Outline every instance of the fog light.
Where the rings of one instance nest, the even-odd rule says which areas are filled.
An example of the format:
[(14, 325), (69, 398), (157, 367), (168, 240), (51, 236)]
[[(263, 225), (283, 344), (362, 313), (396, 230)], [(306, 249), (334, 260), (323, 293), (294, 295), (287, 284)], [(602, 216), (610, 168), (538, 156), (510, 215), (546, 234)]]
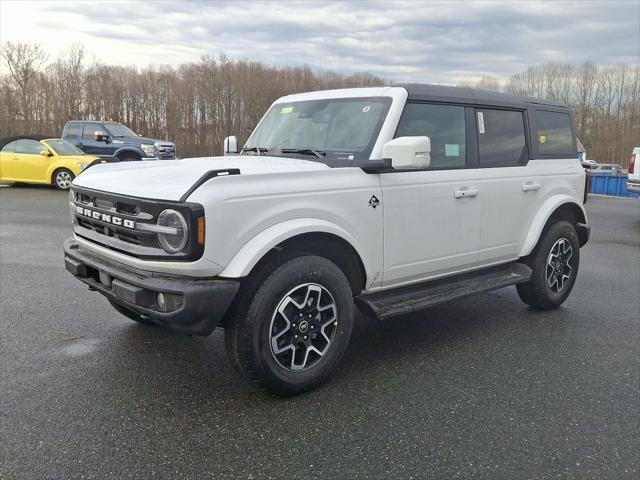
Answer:
[(164, 294), (161, 292), (160, 291), (157, 295), (156, 300), (159, 307), (162, 311), (165, 311), (166, 309), (166, 303)]

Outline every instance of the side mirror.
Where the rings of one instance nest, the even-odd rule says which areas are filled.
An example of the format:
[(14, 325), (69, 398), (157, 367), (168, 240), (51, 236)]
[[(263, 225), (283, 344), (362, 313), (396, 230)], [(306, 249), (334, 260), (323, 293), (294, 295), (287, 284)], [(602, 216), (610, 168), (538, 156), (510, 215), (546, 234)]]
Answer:
[(425, 169), (429, 167), (430, 163), (430, 158), (431, 146), (429, 137), (423, 136), (409, 136), (396, 138), (383, 145), (383, 158), (390, 158), (393, 169)]
[(40, 152), (41, 155), (47, 157), (51, 156), (52, 155), (50, 151), (46, 150), (44, 150)]
[(237, 140), (235, 136), (229, 136), (224, 139), (224, 154), (233, 153), (238, 153), (237, 142)]
[(108, 134), (102, 131), (95, 131), (94, 134), (95, 141), (100, 142), (108, 142), (109, 138)]

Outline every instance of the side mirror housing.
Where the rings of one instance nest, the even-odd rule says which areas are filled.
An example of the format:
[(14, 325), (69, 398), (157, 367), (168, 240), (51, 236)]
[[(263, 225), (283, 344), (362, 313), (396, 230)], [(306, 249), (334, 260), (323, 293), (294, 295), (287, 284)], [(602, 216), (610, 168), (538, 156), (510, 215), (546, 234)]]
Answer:
[(109, 135), (102, 131), (97, 131), (95, 132), (94, 133), (95, 141), (100, 142), (108, 142), (109, 140)]
[(44, 150), (40, 152), (41, 155), (47, 157), (52, 156), (51, 152), (48, 150)]
[(224, 139), (224, 154), (229, 154), (238, 153), (237, 140), (235, 136), (229, 136)]
[(425, 169), (429, 167), (430, 163), (430, 158), (431, 146), (429, 137), (425, 136), (408, 136), (406, 137), (398, 137), (384, 144), (383, 149), (383, 157), (391, 159), (393, 169)]

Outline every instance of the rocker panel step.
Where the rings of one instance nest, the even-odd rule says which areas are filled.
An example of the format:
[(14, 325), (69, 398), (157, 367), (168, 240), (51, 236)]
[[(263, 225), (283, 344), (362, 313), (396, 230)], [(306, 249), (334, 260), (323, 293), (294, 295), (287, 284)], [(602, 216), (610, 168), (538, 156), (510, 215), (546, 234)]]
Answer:
[(403, 315), (461, 298), (529, 281), (533, 271), (527, 266), (518, 262), (514, 262), (509, 264), (419, 284), (370, 294), (366, 294), (356, 297), (356, 302), (363, 312), (375, 318), (382, 320), (395, 316)]

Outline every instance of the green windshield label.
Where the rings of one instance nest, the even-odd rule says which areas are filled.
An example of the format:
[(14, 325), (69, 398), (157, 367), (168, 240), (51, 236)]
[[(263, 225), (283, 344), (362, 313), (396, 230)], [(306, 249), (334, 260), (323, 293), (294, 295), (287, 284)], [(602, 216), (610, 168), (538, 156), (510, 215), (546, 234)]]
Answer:
[(287, 114), (292, 112), (293, 111), (293, 107), (291, 106), (285, 106), (287, 107), (282, 107), (281, 112), (281, 114)]

